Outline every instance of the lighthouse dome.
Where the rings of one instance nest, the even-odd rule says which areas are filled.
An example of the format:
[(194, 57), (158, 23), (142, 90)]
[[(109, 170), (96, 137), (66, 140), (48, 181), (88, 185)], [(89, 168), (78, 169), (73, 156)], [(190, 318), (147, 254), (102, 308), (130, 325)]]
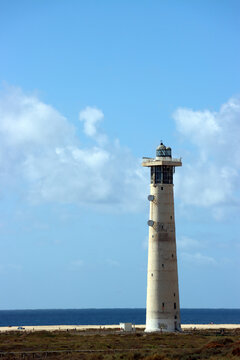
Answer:
[(156, 157), (171, 157), (171, 148), (169, 147), (167, 147), (161, 142), (159, 146), (157, 147), (156, 152)]
[(158, 146), (156, 150), (166, 149), (166, 146), (161, 142), (159, 146)]

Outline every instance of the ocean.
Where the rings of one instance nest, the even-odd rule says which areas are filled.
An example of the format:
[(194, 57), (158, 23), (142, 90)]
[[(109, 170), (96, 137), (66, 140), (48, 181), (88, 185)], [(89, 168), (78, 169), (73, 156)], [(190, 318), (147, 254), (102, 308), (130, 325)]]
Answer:
[[(0, 326), (26, 326), (49, 325), (99, 325), (118, 324), (121, 322), (130, 322), (136, 324), (144, 324), (145, 322), (146, 309), (64, 309), (60, 310), (56, 309), (50, 309), (48, 310), (0, 310)], [(181, 309), (181, 324), (208, 324), (212, 322), (216, 324), (240, 324), (240, 309)]]

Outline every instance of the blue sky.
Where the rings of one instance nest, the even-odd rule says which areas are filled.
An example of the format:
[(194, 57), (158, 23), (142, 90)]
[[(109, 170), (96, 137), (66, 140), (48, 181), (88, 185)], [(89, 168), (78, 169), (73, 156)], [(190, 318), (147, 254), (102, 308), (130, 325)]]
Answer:
[(240, 81), (239, 62), (240, 5), (238, 1), (106, 1), (44, 1), (0, 1), (0, 265), (1, 309), (145, 307), (147, 255), (149, 173), (141, 165), (141, 156), (153, 156), (160, 140), (172, 147), (174, 156), (183, 157), (183, 166), (175, 171), (175, 203), (181, 307), (214, 307), (239, 308), (240, 291), (238, 286), (240, 245), (239, 239), (240, 127)]

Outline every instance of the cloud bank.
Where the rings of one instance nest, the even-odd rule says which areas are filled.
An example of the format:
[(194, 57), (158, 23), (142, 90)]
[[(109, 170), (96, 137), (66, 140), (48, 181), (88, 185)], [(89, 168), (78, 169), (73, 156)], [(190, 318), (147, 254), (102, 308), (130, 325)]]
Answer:
[(98, 207), (119, 211), (138, 211), (144, 205), (147, 188), (147, 182), (146, 175), (141, 168), (139, 160), (133, 157), (130, 151), (126, 148), (122, 147), (117, 139), (110, 141), (106, 135), (98, 132), (98, 123), (103, 120), (104, 115), (102, 111), (88, 106), (80, 112), (79, 118), (83, 125), (83, 131), (85, 135), (94, 139), (96, 143), (91, 147), (84, 147), (80, 143), (73, 125), (61, 114), (55, 109), (39, 100), (37, 96), (25, 94), (21, 89), (11, 87), (1, 93), (0, 100), (0, 156), (1, 180), (5, 187), (9, 180), (22, 183), (26, 189), (26, 195), (31, 202), (36, 203), (43, 202), (76, 203), (81, 205)]
[(203, 111), (195, 111), (190, 109), (182, 108), (177, 109), (173, 115), (179, 135), (186, 141), (191, 143), (193, 147), (193, 158), (183, 159), (184, 163), (181, 173), (176, 174), (176, 185), (177, 195), (181, 200), (183, 204), (212, 208), (216, 217), (221, 217), (223, 207), (230, 206), (239, 206), (240, 202), (239, 194), (240, 174), (240, 98), (232, 98), (220, 108), (219, 112), (215, 112), (207, 110)]
[[(84, 146), (80, 143), (76, 129), (71, 122), (53, 107), (43, 102), (35, 95), (25, 93), (19, 88), (10, 87), (0, 94), (0, 187), (4, 189), (11, 183), (23, 184), (22, 188), (30, 202), (35, 203), (47, 202), (72, 203), (120, 211), (137, 211), (146, 206), (146, 195), (148, 191), (148, 174), (140, 167), (140, 160), (135, 158), (127, 148), (121, 146), (118, 139), (108, 139), (107, 135), (99, 131), (99, 125), (104, 119), (103, 111), (95, 107), (88, 106), (79, 113), (79, 126), (82, 126), (83, 136), (92, 140), (93, 146)], [(192, 157), (188, 156), (183, 159), (184, 166), (175, 176), (176, 194), (183, 205), (211, 208), (216, 218), (223, 216), (225, 206), (239, 206), (240, 162), (240, 99), (232, 98), (216, 112), (207, 110), (200, 111), (184, 108), (177, 109), (173, 115), (178, 133), (186, 145), (190, 143), (193, 148)]]

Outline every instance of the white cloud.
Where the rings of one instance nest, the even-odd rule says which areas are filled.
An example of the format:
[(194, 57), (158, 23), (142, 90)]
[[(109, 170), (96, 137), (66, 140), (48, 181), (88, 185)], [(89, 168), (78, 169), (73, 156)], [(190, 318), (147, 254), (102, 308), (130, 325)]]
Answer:
[(142, 243), (142, 247), (144, 250), (148, 249), (149, 236), (148, 238), (148, 236), (146, 237), (145, 238)]
[(121, 264), (117, 261), (112, 259), (107, 259), (106, 262), (106, 264), (110, 266), (111, 267), (119, 267), (120, 265)]
[(178, 249), (183, 250), (198, 248), (200, 247), (200, 248), (204, 245), (201, 242), (195, 239), (190, 238), (186, 236), (182, 236), (177, 239), (177, 245)]
[(183, 160), (183, 168), (176, 175), (176, 195), (181, 198), (183, 204), (192, 205), (212, 208), (215, 218), (222, 217), (222, 207), (229, 205), (232, 206), (239, 206), (240, 202), (238, 189), (240, 181), (240, 98), (232, 98), (220, 108), (219, 112), (203, 111), (196, 111), (189, 109), (180, 108), (173, 114), (179, 134), (183, 137), (184, 141), (189, 141), (195, 148), (197, 152), (192, 152), (195, 156), (191, 158), (187, 156)]
[(83, 265), (84, 267), (84, 262), (82, 260), (78, 259), (79, 260), (75, 260), (70, 263), (69, 268), (70, 271), (77, 271), (81, 269), (82, 269)]
[(184, 262), (192, 264), (201, 266), (202, 265), (214, 265), (216, 264), (216, 260), (214, 258), (203, 254), (198, 250), (204, 247), (204, 243), (201, 241), (187, 237), (188, 236), (181, 236), (177, 241), (177, 247), (179, 251), (179, 258)]
[(12, 181), (25, 184), (22, 189), (26, 188), (26, 194), (30, 202), (45, 202), (76, 203), (81, 205), (98, 207), (104, 209), (128, 212), (140, 210), (145, 202), (145, 198), (148, 187), (148, 182), (146, 174), (140, 166), (140, 161), (133, 156), (129, 150), (121, 146), (118, 140), (108, 141), (100, 141), (106, 138), (105, 134), (99, 134), (96, 129), (97, 123), (103, 119), (103, 111), (88, 107), (80, 113), (80, 118), (84, 123), (84, 131), (86, 135), (94, 137), (95, 144), (88, 148), (80, 146), (75, 129), (69, 121), (51, 106), (43, 103), (36, 96), (24, 94), (20, 89), (10, 88), (0, 96), (0, 165), (1, 171), (0, 184), (4, 177), (5, 182)]
[(10, 263), (8, 264), (0, 264), (0, 274), (2, 275), (6, 275), (10, 273), (17, 273), (23, 270), (23, 266), (20, 264), (14, 264)]
[(217, 264), (216, 260), (212, 257), (204, 255), (199, 252), (194, 253), (182, 252), (181, 255), (181, 260), (184, 262), (192, 263), (195, 265), (215, 265)]
[(84, 110), (80, 111), (79, 116), (80, 121), (83, 121), (84, 123), (84, 131), (87, 136), (94, 137), (97, 133), (97, 124), (103, 119), (104, 115), (102, 111), (94, 107), (95, 108), (87, 106)]
[(52, 106), (42, 103), (35, 95), (26, 95), (19, 88), (9, 87), (6, 92), (2, 92), (0, 99), (0, 117), (1, 121), (0, 126), (0, 134), (3, 145), (9, 147), (13, 150), (27, 153), (30, 148), (36, 150), (39, 146), (50, 147), (66, 144), (73, 141), (74, 137), (74, 127), (56, 110)]

